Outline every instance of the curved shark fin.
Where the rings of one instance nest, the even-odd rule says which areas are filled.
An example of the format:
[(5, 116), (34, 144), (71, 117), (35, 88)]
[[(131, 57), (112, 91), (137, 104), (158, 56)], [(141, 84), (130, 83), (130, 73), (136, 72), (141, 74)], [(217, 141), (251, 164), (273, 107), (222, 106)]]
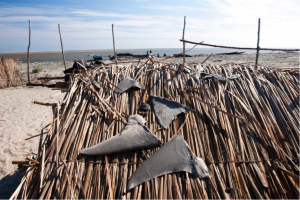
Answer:
[(165, 174), (183, 171), (190, 173), (199, 177), (204, 178), (209, 176), (208, 169), (206, 165), (202, 159), (197, 157), (192, 153), (187, 144), (184, 140), (181, 135), (175, 137), (156, 152), (141, 165), (132, 175), (127, 185), (127, 191), (144, 182), (157, 177)]
[(195, 111), (177, 102), (165, 99), (165, 98), (154, 96), (150, 96), (151, 102), (153, 107), (154, 113), (158, 120), (160, 124), (163, 128), (167, 129), (168, 127), (176, 117), (179, 114), (183, 112), (193, 111)]
[(86, 148), (79, 151), (80, 154), (96, 156), (97, 155), (103, 155), (117, 153), (137, 149), (150, 147), (160, 145), (161, 141), (145, 126), (144, 127), (145, 119), (141, 116), (137, 114), (136, 115), (132, 115), (128, 118), (128, 122), (121, 132), (118, 134), (89, 148)]
[(211, 79), (212, 78), (217, 79), (221, 81), (225, 81), (227, 80), (223, 77), (216, 74), (209, 74), (203, 77), (204, 81), (206, 79)]
[(135, 87), (139, 88), (143, 90), (145, 90), (145, 86), (142, 84), (129, 77), (125, 77), (117, 86), (114, 91), (115, 93), (120, 94), (124, 92), (130, 88)]

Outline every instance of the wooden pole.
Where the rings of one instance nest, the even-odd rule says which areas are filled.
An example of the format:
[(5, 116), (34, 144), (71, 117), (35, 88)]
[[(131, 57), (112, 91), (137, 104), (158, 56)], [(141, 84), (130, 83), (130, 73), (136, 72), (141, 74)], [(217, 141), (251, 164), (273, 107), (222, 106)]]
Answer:
[(60, 38), (61, 45), (63, 58), (65, 70), (66, 70), (65, 55), (64, 57), (63, 44), (61, 34), (60, 28), (60, 24), (58, 24), (58, 26)]
[(29, 43), (27, 51), (27, 69), (28, 83), (30, 83), (29, 68), (29, 61), (30, 57), (29, 56), (29, 52), (31, 41), (31, 33), (30, 20), (29, 21)]
[[(183, 42), (183, 67), (185, 63), (185, 42)], [(183, 34), (182, 38), (184, 41), (185, 28), (186, 20), (186, 16), (184, 16), (184, 21)]]
[[(257, 48), (243, 47), (226, 46), (218, 45), (209, 44), (201, 42), (200, 43), (198, 42), (194, 42), (186, 40), (184, 40), (180, 39), (179, 41), (191, 44), (198, 45), (214, 47), (224, 48), (233, 49), (250, 50), (257, 50)], [(259, 48), (260, 50), (275, 51), (300, 51), (300, 49), (283, 49), (267, 48)]]
[(113, 41), (114, 55), (115, 62), (117, 65), (117, 57), (115, 49), (115, 45), (114, 34), (114, 24), (112, 24), (112, 33)]
[(259, 52), (260, 46), (259, 48), (260, 34), (260, 17), (258, 20), (258, 31), (257, 46), (256, 59), (255, 66), (257, 66), (258, 62)]

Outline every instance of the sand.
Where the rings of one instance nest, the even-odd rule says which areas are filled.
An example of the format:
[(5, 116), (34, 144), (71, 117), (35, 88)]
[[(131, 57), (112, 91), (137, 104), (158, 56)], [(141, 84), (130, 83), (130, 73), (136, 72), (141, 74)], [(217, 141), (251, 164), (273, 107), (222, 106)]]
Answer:
[[(26, 141), (24, 139), (34, 135), (39, 134), (42, 128), (52, 121), (52, 108), (31, 103), (34, 100), (45, 102), (57, 102), (62, 99), (65, 95), (58, 90), (53, 90), (43, 87), (34, 87), (30, 88), (25, 86), (25, 87), (8, 88), (0, 90), (0, 100), (1, 104), (0, 111), (0, 189), (0, 198), (9, 198), (19, 183), (22, 173), (13, 174), (17, 169), (17, 165), (12, 164), (12, 160), (24, 160), (26, 156), (31, 156), (37, 153), (39, 137), (34, 138)], [(50, 96), (60, 93), (62, 93), (52, 99)], [(15, 178), (11, 178), (12, 175)]]
[[(62, 61), (58, 62), (40, 62), (30, 63), (30, 80), (34, 82), (36, 81), (38, 77), (47, 77), (45, 76), (59, 77), (64, 76), (64, 72), (63, 74), (64, 69), (64, 65)], [(24, 82), (27, 82), (28, 78), (27, 77), (27, 63), (20, 63), (19, 66), (19, 68), (22, 80), (24, 80)], [(43, 70), (42, 71), (38, 73), (34, 73), (31, 71), (37, 68), (41, 68)], [(68, 68), (72, 67), (73, 63), (74, 62), (67, 61), (66, 64), (67, 68)]]
[[(295, 68), (299, 67), (299, 53), (272, 53), (268, 54), (260, 54), (259, 57), (258, 64), (262, 66), (269, 67), (276, 67), (283, 68), (288, 67)], [(255, 64), (255, 60), (256, 56), (255, 54), (237, 54), (235, 55), (213, 55), (203, 64), (205, 65), (210, 64), (215, 65), (219, 65), (226, 64), (232, 62), (240, 64), (253, 65)], [(201, 56), (190, 57), (186, 58), (186, 62), (188, 63), (190, 62), (201, 63), (209, 56), (205, 55), (201, 55)], [(174, 60), (179, 63), (182, 63), (182, 58), (176, 58), (174, 59), (167, 59), (171, 62)], [(163, 59), (161, 58), (156, 58), (156, 60)]]
[[(299, 68), (299, 53), (270, 53), (266, 54), (260, 54), (259, 56), (258, 65), (266, 67), (277, 68)], [(249, 65), (255, 65), (256, 54), (238, 54), (236, 55), (212, 55), (203, 65), (222, 65), (233, 62), (233, 63)], [(199, 56), (186, 57), (186, 63), (202, 63), (209, 55), (197, 55)], [(155, 57), (154, 60), (156, 61), (165, 60), (162, 62), (182, 63), (184, 58), (172, 58), (164, 60), (166, 57)], [(119, 58), (119, 62), (123, 60), (127, 61), (131, 61), (131, 59), (125, 59)], [(113, 63), (113, 61), (108, 61), (108, 60), (104, 63)], [(145, 63), (146, 58), (140, 61)], [(138, 59), (132, 59), (136, 61)]]
[[(0, 198), (9, 198), (16, 188), (24, 173), (19, 172), (15, 173), (17, 166), (12, 164), (12, 160), (25, 160), (25, 157), (37, 154), (39, 137), (25, 141), (24, 139), (40, 133), (41, 129), (53, 120), (52, 112), (52, 108), (31, 103), (35, 100), (43, 102), (57, 102), (63, 99), (64, 93), (60, 94), (60, 90), (55, 90), (45, 87), (29, 87), (24, 86), (20, 87), (1, 89), (0, 92), (0, 164)], [(275, 53), (273, 54), (260, 54), (259, 63), (263, 66), (284, 68), (288, 67), (295, 68), (299, 68), (299, 53)], [(30, 73), (31, 80), (35, 82), (38, 77), (51, 76), (63, 76), (64, 67), (63, 62), (39, 62), (30, 64), (30, 70), (41, 67), (43, 71), (39, 73)], [(247, 54), (243, 55), (212, 55), (204, 64), (221, 65), (231, 62), (240, 63), (255, 64), (255, 54)], [(199, 56), (186, 58), (186, 62), (195, 63), (200, 63), (207, 58), (207, 54)], [(20, 63), (19, 67), (24, 84), (27, 80), (27, 63)], [(182, 58), (174, 58), (164, 61), (182, 63)], [(71, 67), (74, 62), (67, 62), (67, 67)], [(160, 60), (164, 57), (159, 57), (154, 60)], [(105, 63), (112, 63), (112, 61), (106, 60)], [(59, 95), (52, 98), (55, 93)], [(119, 59), (129, 61), (128, 59)]]

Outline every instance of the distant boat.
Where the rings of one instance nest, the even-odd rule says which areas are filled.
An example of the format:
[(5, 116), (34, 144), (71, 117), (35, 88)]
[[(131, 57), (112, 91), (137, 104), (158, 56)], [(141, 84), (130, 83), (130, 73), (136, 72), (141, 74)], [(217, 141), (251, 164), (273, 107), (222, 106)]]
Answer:
[(119, 53), (118, 52), (117, 57), (122, 57), (133, 56), (133, 54), (129, 53)]
[(142, 55), (133, 55), (134, 58), (146, 58), (150, 55), (144, 54), (140, 54)]
[(93, 59), (96, 60), (102, 60), (102, 53), (100, 56), (96, 55), (93, 56)]
[(296, 53), (298, 51), (286, 51), (286, 53)]
[(235, 52), (221, 53), (215, 55), (228, 55), (241, 54), (245, 53), (245, 51), (243, 52)]
[[(177, 55), (178, 54), (173, 54), (176, 58), (181, 57), (183, 57), (183, 54)], [(185, 54), (185, 57), (193, 57), (191, 55)], [(175, 56), (176, 55), (178, 56)]]

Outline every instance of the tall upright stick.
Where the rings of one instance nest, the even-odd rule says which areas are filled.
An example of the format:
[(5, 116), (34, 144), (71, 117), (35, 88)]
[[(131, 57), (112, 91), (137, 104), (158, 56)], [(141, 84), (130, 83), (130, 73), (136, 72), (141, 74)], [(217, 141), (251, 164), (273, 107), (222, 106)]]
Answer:
[(61, 34), (60, 28), (60, 24), (58, 24), (58, 26), (60, 38), (61, 45), (63, 58), (65, 70), (66, 70), (65, 55), (64, 57), (63, 44)]
[(29, 52), (31, 41), (31, 33), (30, 20), (29, 21), (29, 43), (27, 51), (27, 69), (28, 83), (30, 83), (29, 68), (29, 61), (30, 57), (29, 56)]
[[(185, 63), (185, 42), (183, 42), (183, 67)], [(184, 41), (185, 28), (186, 20), (186, 16), (184, 16), (184, 23), (183, 34), (182, 38)]]
[(117, 65), (117, 57), (115, 49), (115, 45), (114, 34), (114, 24), (112, 24), (112, 33), (113, 41), (114, 55), (115, 62)]
[(259, 52), (260, 46), (259, 48), (260, 34), (260, 17), (258, 20), (258, 31), (257, 46), (256, 59), (255, 66), (257, 66), (258, 62)]

